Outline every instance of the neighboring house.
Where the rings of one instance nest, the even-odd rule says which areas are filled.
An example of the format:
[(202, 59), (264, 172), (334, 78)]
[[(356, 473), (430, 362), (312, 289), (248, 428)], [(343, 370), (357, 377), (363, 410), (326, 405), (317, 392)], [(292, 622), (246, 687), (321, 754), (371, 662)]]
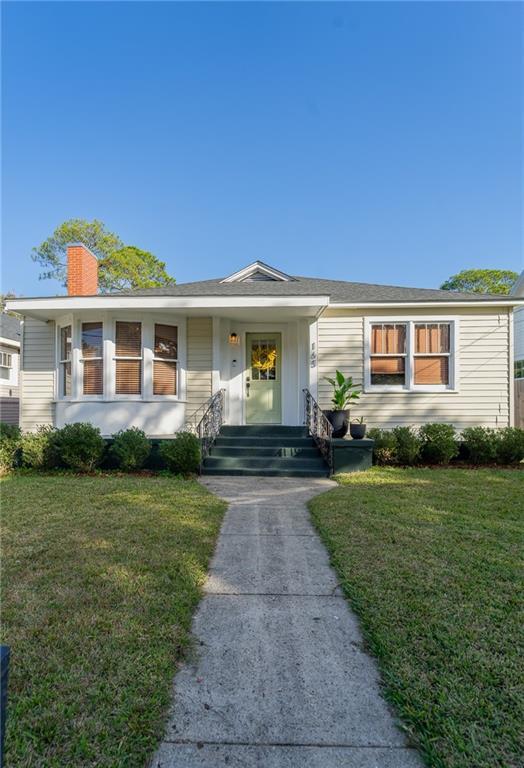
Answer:
[(0, 421), (12, 424), (18, 425), (19, 421), (19, 369), (21, 334), (21, 325), (20, 320), (3, 312), (0, 317)]
[(389, 427), (437, 421), (452, 423), (458, 429), (479, 424), (499, 428), (513, 423), (513, 362), (512, 337), (513, 307), (524, 301), (516, 297), (481, 295), (291, 276), (258, 261), (227, 277), (127, 293), (97, 294), (97, 259), (88, 249), (79, 243), (68, 248), (68, 296), (9, 300), (8, 307), (24, 315), (21, 426), (32, 431), (40, 425), (87, 421), (97, 425), (106, 436), (129, 426), (138, 426), (151, 436), (167, 436), (184, 427), (215, 391), (225, 389), (226, 422), (232, 425), (257, 424), (303, 425), (304, 418), (304, 391), (307, 387), (323, 408), (330, 408), (331, 387), (324, 379), (338, 369), (351, 376), (364, 392), (352, 408), (352, 416), (364, 416), (368, 424)]
[[(515, 425), (524, 428), (524, 307), (520, 307), (515, 310), (514, 317), (514, 367), (515, 389)], [(524, 270), (515, 283), (511, 292), (511, 296), (515, 297), (524, 298)]]

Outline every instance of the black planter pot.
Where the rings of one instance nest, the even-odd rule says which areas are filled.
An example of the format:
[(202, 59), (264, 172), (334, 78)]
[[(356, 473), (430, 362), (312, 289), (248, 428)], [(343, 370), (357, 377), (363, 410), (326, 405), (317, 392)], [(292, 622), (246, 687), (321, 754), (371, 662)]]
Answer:
[(333, 438), (342, 438), (347, 434), (349, 423), (349, 410), (326, 410), (324, 412), (333, 429)]
[(366, 424), (352, 423), (350, 426), (350, 434), (353, 439), (362, 439), (365, 437), (367, 426)]

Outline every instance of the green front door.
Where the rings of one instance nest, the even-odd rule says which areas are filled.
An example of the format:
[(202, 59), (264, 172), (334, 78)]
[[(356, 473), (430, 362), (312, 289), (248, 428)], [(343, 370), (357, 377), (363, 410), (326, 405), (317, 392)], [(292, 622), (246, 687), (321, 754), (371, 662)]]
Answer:
[(281, 333), (262, 334), (248, 333), (246, 337), (246, 357), (247, 361), (245, 383), (246, 424), (277, 424), (281, 422)]

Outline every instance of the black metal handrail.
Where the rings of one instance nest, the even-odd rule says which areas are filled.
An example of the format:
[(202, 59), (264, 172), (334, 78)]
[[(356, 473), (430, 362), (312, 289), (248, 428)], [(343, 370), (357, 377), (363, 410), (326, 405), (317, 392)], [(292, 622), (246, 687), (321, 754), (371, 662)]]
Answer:
[(200, 471), (201, 472), (205, 458), (209, 455), (210, 450), (219, 432), (224, 420), (224, 415), (225, 389), (220, 389), (201, 407), (205, 407), (204, 413), (201, 419), (196, 426), (196, 432), (200, 440), (201, 446)]
[(303, 389), (305, 401), (305, 424), (309, 433), (315, 442), (321, 454), (328, 465), (330, 476), (333, 472), (334, 463), (333, 460), (333, 448), (332, 439), (333, 427), (316, 401), (308, 389)]

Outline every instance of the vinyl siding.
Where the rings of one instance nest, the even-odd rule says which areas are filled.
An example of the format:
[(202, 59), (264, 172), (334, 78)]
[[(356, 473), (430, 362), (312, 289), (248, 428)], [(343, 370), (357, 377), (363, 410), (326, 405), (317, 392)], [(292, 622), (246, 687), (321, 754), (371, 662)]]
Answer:
[(190, 422), (195, 412), (212, 395), (213, 338), (212, 318), (205, 317), (187, 318), (187, 358), (186, 393), (187, 403), (186, 420)]
[[(423, 310), (373, 310), (367, 313), (370, 317), (423, 317), (429, 321), (440, 316), (453, 316), (459, 319), (458, 378), (458, 391), (433, 393), (411, 392), (363, 393), (352, 407), (352, 416), (364, 416), (369, 426), (419, 425), (431, 421), (440, 421), (454, 424), (457, 429), (479, 424), (494, 427), (503, 427), (509, 424), (510, 401), (509, 396), (510, 379), (509, 372), (509, 315), (507, 310), (490, 311), (486, 308), (457, 308), (451, 311), (447, 309), (435, 309), (427, 313)], [(330, 408), (331, 386), (323, 380), (323, 376), (332, 376), (337, 367), (362, 387), (364, 366), (364, 313), (354, 310), (328, 310), (318, 321), (319, 401), (323, 408)]]
[(55, 360), (54, 344), (55, 340), (55, 326), (53, 322), (46, 323), (32, 319), (26, 317), (23, 328), (22, 358), (20, 387), (21, 391), (21, 403), (20, 426), (25, 431), (34, 431), (41, 425), (54, 423)]

